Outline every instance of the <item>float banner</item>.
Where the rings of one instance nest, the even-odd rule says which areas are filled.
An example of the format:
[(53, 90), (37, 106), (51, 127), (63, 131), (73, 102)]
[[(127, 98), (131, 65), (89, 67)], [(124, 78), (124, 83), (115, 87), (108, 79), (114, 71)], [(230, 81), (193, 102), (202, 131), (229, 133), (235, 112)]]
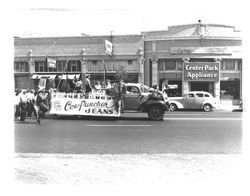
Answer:
[(189, 81), (219, 81), (219, 63), (211, 62), (190, 62), (188, 63), (184, 63), (184, 80)]
[(120, 116), (120, 104), (117, 100), (111, 99), (110, 100), (106, 99), (90, 99), (66, 98), (52, 97), (51, 102), (51, 107), (50, 112), (51, 114), (66, 115), (76, 115), (97, 116), (107, 116), (105, 117), (111, 116), (116, 117)]

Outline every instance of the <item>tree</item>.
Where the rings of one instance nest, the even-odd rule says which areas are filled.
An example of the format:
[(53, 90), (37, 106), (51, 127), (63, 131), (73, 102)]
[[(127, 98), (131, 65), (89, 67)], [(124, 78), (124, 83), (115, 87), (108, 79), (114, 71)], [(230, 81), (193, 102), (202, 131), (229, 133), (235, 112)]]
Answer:
[(116, 79), (119, 84), (121, 81), (123, 81), (127, 80), (128, 76), (127, 75), (127, 71), (124, 66), (120, 65), (119, 65), (117, 70), (116, 71), (115, 79)]

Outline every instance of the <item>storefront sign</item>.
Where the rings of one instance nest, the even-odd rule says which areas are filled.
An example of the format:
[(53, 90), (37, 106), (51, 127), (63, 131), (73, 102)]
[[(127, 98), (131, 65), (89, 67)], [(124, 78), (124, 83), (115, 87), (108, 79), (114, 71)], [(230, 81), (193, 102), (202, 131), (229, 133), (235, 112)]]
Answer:
[(51, 108), (50, 112), (51, 114), (66, 115), (78, 115), (99, 116), (111, 116), (115, 117), (120, 116), (120, 112), (118, 108), (118, 105), (117, 100), (109, 99), (111, 100), (105, 99), (95, 99), (97, 98), (91, 99), (70, 98), (58, 97), (53, 97), (52, 95), (51, 104)]
[(169, 84), (168, 87), (168, 89), (178, 89), (178, 85), (176, 84)]
[(46, 80), (47, 82), (46, 78), (42, 78), (39, 80), (38, 87), (40, 89), (45, 89), (46, 85)]
[(189, 81), (219, 81), (219, 63), (207, 62), (199, 62), (201, 63), (195, 62), (191, 62), (187, 63), (184, 63), (184, 80)]

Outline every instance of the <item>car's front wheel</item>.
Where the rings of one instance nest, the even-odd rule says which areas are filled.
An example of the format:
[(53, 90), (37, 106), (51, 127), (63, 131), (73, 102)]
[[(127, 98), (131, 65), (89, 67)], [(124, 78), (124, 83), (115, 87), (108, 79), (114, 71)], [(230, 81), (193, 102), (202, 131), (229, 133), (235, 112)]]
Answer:
[(164, 113), (164, 109), (159, 105), (153, 105), (149, 108), (148, 113), (148, 115), (151, 120), (153, 120), (158, 121), (163, 119)]
[(203, 106), (203, 110), (207, 112), (210, 112), (212, 110), (212, 106), (210, 104), (206, 104)]
[(171, 103), (169, 107), (169, 110), (172, 111), (177, 111), (178, 109), (177, 105), (173, 103)]

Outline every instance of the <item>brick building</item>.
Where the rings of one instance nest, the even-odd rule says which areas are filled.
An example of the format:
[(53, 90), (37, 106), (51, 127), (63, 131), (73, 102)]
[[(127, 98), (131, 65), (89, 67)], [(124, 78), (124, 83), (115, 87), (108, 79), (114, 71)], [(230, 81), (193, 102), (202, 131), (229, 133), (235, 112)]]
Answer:
[[(143, 32), (139, 35), (92, 36), (66, 37), (34, 38), (15, 38), (14, 43), (14, 64), (15, 88), (36, 88), (39, 78), (44, 77), (48, 77), (53, 80), (56, 76), (62, 75), (62, 72), (68, 72), (70, 79), (83, 73), (90, 73), (92, 82), (104, 80), (104, 70), (106, 70), (105, 77), (114, 81), (117, 70), (124, 70), (127, 74), (127, 82), (139, 82), (151, 86), (157, 83), (161, 89), (167, 87), (169, 96), (181, 96), (185, 93), (191, 90), (202, 90), (210, 92), (217, 98), (224, 102), (231, 104), (237, 104), (242, 97), (242, 53), (241, 49), (242, 45), (241, 32), (236, 30), (233, 26), (220, 25), (214, 24), (204, 24), (200, 22), (195, 24), (171, 26), (166, 30), (160, 31), (151, 31)], [(113, 56), (107, 54), (104, 47), (105, 39), (113, 43)], [(56, 64), (54, 69), (48, 66), (48, 59), (52, 58)], [(67, 70), (64, 70), (66, 62), (68, 62)]]
[[(117, 70), (124, 71), (127, 75), (127, 82), (143, 82), (143, 66), (141, 66), (144, 47), (143, 36), (141, 35), (122, 35), (120, 36), (91, 36), (69, 37), (30, 38), (15, 38), (14, 43), (14, 68), (15, 88), (28, 88), (35, 89), (37, 88), (38, 80), (42, 77), (46, 77), (53, 80), (57, 76), (61, 76), (63, 72), (68, 74), (69, 78), (79, 77), (80, 73), (90, 73), (93, 84), (98, 80), (108, 79), (115, 81)], [(113, 55), (108, 55), (105, 51), (105, 40), (111, 41), (113, 44)], [(56, 63), (54, 68), (49, 66), (48, 58)], [(65, 67), (67, 61), (67, 67)]]

